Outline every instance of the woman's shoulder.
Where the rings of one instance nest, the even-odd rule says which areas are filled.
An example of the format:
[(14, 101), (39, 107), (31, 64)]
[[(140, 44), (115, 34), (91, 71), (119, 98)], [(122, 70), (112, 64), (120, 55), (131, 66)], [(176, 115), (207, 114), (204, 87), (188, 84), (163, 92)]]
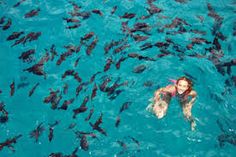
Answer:
[(168, 86), (164, 87), (165, 90), (169, 92), (173, 92), (175, 89), (175, 85), (166, 85)]
[(194, 97), (197, 96), (197, 92), (195, 90), (191, 90), (191, 93), (190, 91), (189, 95)]

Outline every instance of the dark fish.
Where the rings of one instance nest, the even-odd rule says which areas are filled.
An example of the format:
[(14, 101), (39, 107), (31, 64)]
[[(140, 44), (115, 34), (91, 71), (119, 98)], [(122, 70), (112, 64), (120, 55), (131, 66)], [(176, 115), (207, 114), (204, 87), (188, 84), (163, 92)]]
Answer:
[(113, 50), (115, 51), (112, 51), (116, 54), (120, 52), (129, 47), (131, 46), (129, 44), (125, 44), (121, 46)]
[(74, 76), (75, 72), (74, 70), (66, 70), (62, 76), (62, 79), (66, 78), (68, 76)]
[(114, 6), (112, 9), (111, 14), (114, 14), (117, 9), (117, 6)]
[(121, 114), (124, 110), (128, 109), (129, 105), (130, 107), (131, 102), (127, 102), (123, 103), (123, 104), (120, 109), (119, 114)]
[(168, 28), (176, 28), (177, 26), (184, 25), (191, 26), (184, 20), (179, 18), (175, 18), (174, 21), (173, 19), (171, 24), (167, 24), (163, 27)]
[(86, 50), (86, 54), (89, 55), (90, 55), (92, 51), (95, 47), (97, 44), (98, 40), (97, 36), (92, 42), (90, 45), (89, 44)]
[(117, 142), (123, 149), (127, 149), (127, 145), (122, 141), (118, 140)]
[(51, 57), (51, 61), (53, 61), (55, 56), (58, 56), (57, 51), (56, 53), (55, 45), (53, 44), (50, 49)]
[(94, 73), (90, 79), (90, 83), (92, 83), (94, 80), (97, 74), (102, 73), (100, 72), (96, 72), (95, 75)]
[(64, 157), (63, 153), (59, 152), (57, 153), (52, 153), (47, 157)]
[(30, 11), (23, 16), (26, 18), (28, 18), (38, 15), (38, 13), (40, 10), (40, 8), (36, 8), (38, 9), (34, 9)]
[(110, 78), (106, 78), (106, 80), (105, 78), (103, 82), (99, 87), (99, 89), (104, 92), (105, 92), (105, 91), (107, 84), (112, 80)]
[(148, 42), (149, 43), (146, 43), (140, 46), (140, 47), (142, 51), (153, 47), (152, 43)]
[(27, 82), (23, 82), (17, 85), (17, 89), (23, 88), (29, 85), (31, 83)]
[(49, 96), (45, 97), (43, 101), (45, 103), (49, 103), (56, 99), (57, 95), (57, 94), (59, 91), (60, 90), (54, 91), (51, 89), (50, 88), (50, 92)]
[(51, 142), (54, 136), (54, 127), (59, 124), (59, 121), (57, 121), (53, 124), (49, 124), (49, 131), (48, 138), (50, 142)]
[(35, 130), (34, 130), (30, 132), (30, 136), (31, 138), (35, 138), (35, 142), (38, 142), (38, 139), (41, 135), (44, 130), (45, 130), (43, 126), (41, 125), (44, 123), (40, 123)]
[(71, 45), (65, 45), (64, 48), (66, 48), (68, 52), (75, 52), (76, 51), (76, 47), (77, 46), (73, 45), (69, 44)]
[(68, 2), (73, 5), (74, 12), (75, 11), (76, 11), (80, 10), (81, 6), (78, 6), (75, 2), (71, 1)]
[(45, 55), (41, 57), (38, 63), (39, 64), (44, 64), (49, 61), (50, 57), (48, 52), (46, 51)]
[(13, 6), (13, 7), (17, 7), (22, 3), (27, 0), (21, 0), (14, 5)]
[(96, 9), (92, 10), (92, 12), (101, 16), (103, 16), (103, 14), (100, 10)]
[(23, 60), (23, 62), (29, 62), (33, 61), (33, 59), (32, 55), (35, 54), (35, 49), (31, 49), (29, 50), (28, 50), (24, 52), (22, 52), (21, 56), (18, 57), (18, 58)]
[(80, 84), (76, 89), (76, 97), (77, 97), (82, 89), (83, 89), (84, 83), (80, 83)]
[(140, 142), (136, 139), (133, 137), (129, 136), (127, 136), (133, 140), (131, 141), (133, 141), (139, 146), (140, 146)]
[(85, 119), (85, 121), (91, 120), (90, 119), (94, 112), (94, 108), (93, 108), (91, 109), (90, 110), (89, 114)]
[(216, 34), (216, 38), (217, 37), (220, 39), (224, 41), (228, 38), (220, 32), (217, 32)]
[(123, 38), (117, 41), (112, 40), (111, 42), (106, 44), (104, 48), (105, 54), (107, 54), (111, 48), (112, 49), (114, 47), (119, 45), (125, 42), (126, 40), (127, 42), (127, 37), (126, 37), (124, 38)]
[(7, 37), (8, 42), (9, 40), (13, 40), (19, 38), (20, 35), (25, 33), (22, 31), (20, 32), (14, 32), (10, 35)]
[(81, 36), (81, 41), (87, 40), (86, 41), (93, 37), (94, 36), (94, 32), (90, 32), (84, 35), (86, 36), (82, 37)]
[(192, 38), (191, 41), (192, 39), (192, 43), (196, 44), (207, 43), (205, 44), (210, 44), (212, 43), (203, 38)]
[(76, 154), (78, 150), (78, 148), (77, 146), (70, 156), (67, 157), (78, 157)]
[(75, 133), (78, 138), (80, 138), (85, 135), (88, 136), (93, 137), (91, 138), (96, 138), (96, 135), (94, 133), (90, 132), (76, 131)]
[(110, 67), (113, 62), (114, 61), (110, 58), (109, 57), (106, 61), (106, 63), (104, 67), (104, 72), (105, 72), (110, 69)]
[[(38, 39), (39, 36), (41, 36), (41, 32), (32, 32), (26, 35), (24, 40), (23, 40), (22, 44), (25, 44), (27, 41), (30, 42)], [(21, 39), (20, 38), (20, 40), (21, 40)]]
[(121, 30), (123, 30), (121, 31), (127, 35), (125, 36), (133, 36), (132, 32), (133, 33), (132, 31), (131, 33), (131, 29), (128, 25), (128, 21), (129, 23), (128, 19), (126, 22), (122, 22), (121, 26), (122, 26)]
[(53, 136), (54, 128), (50, 127), (49, 129), (49, 133), (48, 138), (50, 142), (52, 141), (54, 134)]
[(3, 24), (5, 22), (5, 18), (6, 18), (4, 15), (2, 18), (1, 16), (0, 23), (1, 24)]
[[(146, 23), (142, 22), (138, 22), (137, 24), (136, 22), (133, 29), (136, 31), (149, 30), (150, 28), (150, 26)], [(131, 29), (131, 31), (132, 31), (132, 30)]]
[(82, 80), (80, 76), (79, 77), (78, 73), (77, 71), (74, 75), (74, 77), (78, 82), (82, 82)]
[(110, 100), (114, 100), (122, 91), (123, 93), (123, 90), (115, 90), (109, 98)]
[(127, 85), (128, 83), (128, 81), (126, 81), (120, 84), (118, 83), (120, 79), (119, 77), (113, 84), (111, 87), (106, 87), (105, 89), (105, 93), (106, 91), (109, 97), (111, 95), (116, 93), (113, 92), (115, 92), (117, 88), (123, 85)]
[(6, 30), (10, 28), (12, 24), (12, 20), (9, 18), (7, 23), (2, 27), (2, 30)]
[(136, 66), (133, 70), (134, 73), (142, 73), (146, 68), (146, 66), (144, 65), (138, 65), (140, 66)]
[(76, 125), (76, 123), (71, 123), (68, 127), (68, 129), (73, 129)]
[(213, 18), (214, 18), (215, 21), (219, 23), (221, 23), (223, 20), (223, 18), (218, 15), (213, 8), (210, 3), (207, 3), (207, 7), (209, 12), (208, 15), (209, 16)]
[(157, 7), (153, 4), (150, 4), (150, 8), (147, 8), (148, 11), (150, 15), (151, 15), (162, 12), (162, 9), (161, 9)]
[(116, 120), (115, 127), (118, 127), (120, 123), (120, 116), (117, 116)]
[(51, 104), (51, 109), (55, 110), (56, 108), (57, 110), (58, 103), (59, 105), (61, 98), (62, 100), (62, 95), (61, 93), (58, 97), (56, 94), (55, 98), (52, 99)]
[(221, 50), (221, 46), (219, 42), (217, 37), (215, 37), (213, 43), (217, 51), (218, 49), (218, 51)]
[(103, 113), (102, 115), (102, 112), (100, 116), (94, 124), (90, 123), (92, 122), (89, 123), (90, 125), (93, 129), (93, 130), (97, 130), (98, 131), (104, 135), (107, 136), (107, 134), (104, 129), (103, 129), (99, 126), (102, 122)]
[(89, 96), (86, 96), (83, 101), (81, 105), (79, 106), (80, 107), (73, 110), (74, 113), (73, 118), (76, 118), (77, 114), (83, 113), (83, 112), (87, 111), (87, 109), (86, 105), (89, 100)]
[(135, 17), (137, 15), (133, 13), (127, 13), (127, 12), (122, 16), (120, 16), (120, 18), (131, 19)]
[(149, 18), (153, 15), (149, 14), (148, 15), (142, 16), (137, 19), (144, 20)]
[(10, 96), (13, 96), (15, 92), (15, 82), (13, 81), (10, 85)]
[(26, 36), (23, 37), (15, 41), (16, 42), (12, 45), (10, 46), (12, 47), (21, 43), (25, 43), (26, 39), (27, 39)]
[(26, 35), (26, 38), (23, 43), (24, 45), (27, 41), (30, 42), (34, 40), (37, 40), (38, 38), (41, 34), (41, 32), (30, 32), (30, 33)]
[(5, 109), (5, 104), (2, 102), (0, 102), (0, 110), (1, 114), (0, 119), (0, 123), (6, 123), (8, 120), (8, 113)]
[(37, 75), (44, 76), (45, 80), (46, 78), (46, 74), (43, 70), (43, 64), (36, 64), (31, 67), (23, 70), (24, 71), (32, 72), (32, 73)]
[(0, 144), (0, 151), (5, 147), (7, 147), (14, 152), (15, 151), (13, 145), (14, 144), (16, 144), (18, 139), (23, 136), (21, 135), (23, 134), (20, 134), (12, 138), (8, 138), (8, 139), (1, 143)]
[(75, 68), (77, 66), (80, 59), (80, 57), (78, 57), (75, 62), (74, 65)]
[(80, 143), (81, 148), (86, 151), (87, 151), (89, 147), (87, 139), (85, 135), (84, 134), (81, 138)]
[(142, 84), (146, 87), (150, 87), (153, 86), (153, 82), (151, 81), (147, 81)]
[(73, 70), (66, 70), (62, 76), (62, 79), (66, 78), (68, 76), (74, 76), (75, 79), (79, 82), (83, 81), (82, 80), (78, 74), (78, 72), (76, 72)]
[(119, 156), (124, 154), (127, 153), (127, 146), (123, 141), (117, 140), (117, 142), (122, 148), (122, 150), (118, 153), (116, 154)]
[(60, 58), (57, 60), (56, 65), (60, 65), (60, 64), (67, 59), (65, 58), (73, 54), (73, 51), (69, 50), (68, 51), (60, 55)]
[(39, 83), (36, 83), (31, 90), (30, 90), (28, 95), (29, 97), (32, 96), (32, 95), (37, 87), (38, 87)]
[(72, 26), (67, 26), (66, 29), (73, 29), (77, 28), (81, 26), (81, 24), (77, 23), (79, 24), (70, 25)]
[(79, 24), (80, 20), (72, 18), (63, 18), (63, 20), (64, 20), (68, 23), (77, 23), (78, 22)]
[(91, 102), (96, 95), (98, 87), (97, 88), (96, 82), (93, 87), (91, 97)]
[(60, 108), (57, 109), (67, 110), (68, 106), (72, 104), (74, 102), (74, 98), (72, 98), (68, 100), (65, 100)]
[(84, 12), (79, 12), (77, 15), (83, 18), (83, 20), (88, 19), (90, 17), (91, 13), (90, 12), (82, 11)]
[(187, 3), (189, 1), (187, 0), (175, 0), (176, 2), (183, 3)]
[(155, 61), (155, 59), (144, 56), (142, 56), (136, 53), (130, 53), (129, 52), (128, 57), (132, 58), (136, 58), (140, 60), (154, 61)]
[(82, 43), (79, 44), (81, 45), (78, 45), (76, 49), (76, 53), (80, 52), (81, 46), (82, 48)]
[(185, 75), (195, 81), (197, 80), (196, 77), (195, 77), (190, 74), (186, 72), (184, 72)]
[(203, 31), (195, 29), (190, 29), (189, 31), (193, 33), (202, 35), (206, 35), (206, 31)]
[(121, 62), (125, 61), (127, 58), (128, 57), (124, 57), (122, 56), (118, 61), (116, 64), (116, 68), (119, 69), (120, 67)]

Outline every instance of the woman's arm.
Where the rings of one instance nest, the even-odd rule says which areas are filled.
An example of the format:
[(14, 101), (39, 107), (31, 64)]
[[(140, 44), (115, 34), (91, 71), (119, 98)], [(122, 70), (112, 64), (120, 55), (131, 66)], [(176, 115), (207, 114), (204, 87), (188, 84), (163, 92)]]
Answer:
[(188, 103), (188, 105), (193, 105), (194, 101), (195, 102), (197, 95), (196, 91), (190, 91), (192, 92), (188, 95), (192, 96), (192, 98)]
[(154, 102), (161, 100), (160, 99), (160, 94), (163, 92), (171, 92), (171, 90), (175, 87), (172, 85), (168, 85), (168, 86), (160, 88), (154, 93)]

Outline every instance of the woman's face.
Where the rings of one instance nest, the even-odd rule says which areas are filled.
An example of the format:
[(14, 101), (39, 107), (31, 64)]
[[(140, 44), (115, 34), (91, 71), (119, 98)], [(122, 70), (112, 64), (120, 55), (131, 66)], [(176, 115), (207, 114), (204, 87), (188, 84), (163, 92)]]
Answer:
[(188, 86), (188, 82), (184, 80), (180, 80), (176, 86), (177, 88), (177, 92), (180, 94), (184, 93), (189, 87)]

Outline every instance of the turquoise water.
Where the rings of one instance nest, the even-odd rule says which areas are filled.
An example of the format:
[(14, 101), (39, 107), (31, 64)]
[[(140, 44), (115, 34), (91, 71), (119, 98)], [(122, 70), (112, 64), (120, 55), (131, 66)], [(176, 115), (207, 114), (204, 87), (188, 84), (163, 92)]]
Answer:
[[(0, 18), (5, 16), (5, 23), (1, 24), (0, 37), (0, 91), (0, 102), (4, 102), (5, 109), (8, 113), (8, 121), (0, 124), (0, 144), (20, 134), (22, 135), (13, 145), (15, 152), (5, 146), (0, 152), (0, 156), (25, 157), (31, 156), (40, 157), (45, 157), (53, 153), (60, 152), (64, 155), (70, 155), (78, 147), (77, 156), (84, 156), (192, 156), (200, 157), (204, 156), (211, 157), (215, 156), (232, 157), (236, 155), (235, 143), (236, 137), (235, 79), (236, 69), (231, 65), (231, 72), (223, 74), (219, 72), (210, 57), (212, 53), (204, 49), (212, 46), (215, 35), (212, 31), (220, 32), (227, 38), (224, 40), (218, 39), (222, 49), (215, 52), (223, 55), (219, 58), (222, 63), (229, 62), (236, 57), (235, 36), (235, 1), (226, 0), (214, 1), (204, 1), (188, 0), (184, 3), (173, 1), (155, 1), (151, 3), (163, 11), (143, 20), (139, 17), (148, 14), (149, 5), (145, 2), (140, 0), (105, 1), (73, 1), (80, 7), (79, 11), (87, 11), (91, 13), (90, 18), (74, 17), (80, 20), (80, 27), (73, 29), (66, 29), (74, 23), (67, 23), (63, 18), (71, 18), (69, 12), (73, 12), (73, 5), (68, 1), (62, 0), (50, 1), (28, 0), (24, 1), (17, 7), (12, 7), (19, 1), (12, 1), (0, 0)], [(197, 100), (194, 105), (192, 112), (196, 120), (197, 126), (196, 131), (191, 131), (188, 123), (184, 118), (180, 107), (176, 99), (172, 100), (165, 118), (159, 120), (153, 115), (145, 110), (155, 90), (160, 87), (170, 84), (169, 79), (175, 79), (185, 75), (189, 77), (194, 81), (194, 88), (198, 94)], [(73, 109), (78, 108), (86, 96), (91, 96), (94, 85), (100, 86), (106, 77), (112, 78), (108, 84), (110, 88), (118, 79), (118, 84), (129, 82), (115, 89), (123, 91), (113, 99), (106, 93), (98, 89), (95, 97), (86, 104), (89, 109), (73, 118)], [(42, 66), (47, 78), (23, 70), (36, 65), (54, 43), (57, 55), (53, 61), (49, 60)], [(73, 103), (69, 105), (67, 110), (51, 109), (51, 105), (43, 102), (50, 92), (50, 88), (54, 91), (58, 90), (63, 95), (58, 107), (66, 100), (74, 99)], [(150, 36), (147, 40), (138, 42), (133, 39), (131, 35), (126, 32), (122, 32), (122, 22), (129, 21), (127, 25), (131, 28), (138, 22), (147, 23), (151, 28), (146, 32), (134, 32), (133, 35)], [(73, 45), (77, 47), (81, 44), (79, 39), (89, 32), (94, 32), (94, 36), (83, 45), (78, 53), (74, 53), (66, 58), (60, 65), (56, 64), (61, 55), (68, 50), (63, 46)], [(71, 76), (61, 79), (66, 70), (75, 70), (84, 82), (89, 81), (92, 75), (99, 71), (92, 83), (87, 84), (77, 97), (75, 93), (80, 83)], [(148, 42), (152, 44), (159, 42), (165, 42), (165, 38), (170, 38), (175, 45), (171, 44), (166, 50), (171, 54), (160, 58), (161, 49), (155, 46), (145, 50), (141, 50), (140, 46)], [(74, 131), (93, 132), (98, 138), (87, 137), (89, 147), (86, 151), (79, 146), (81, 138), (77, 138)], [(177, 17), (186, 21), (189, 25), (181, 24), (187, 31), (183, 33), (174, 34), (179, 28), (164, 28), (168, 24)], [(42, 32), (38, 39), (11, 47), (15, 41), (31, 32)], [(155, 61), (141, 60), (134, 58), (129, 58), (122, 62), (118, 70), (115, 65), (121, 57), (126, 57), (133, 52), (156, 59)], [(214, 18), (208, 15), (209, 11), (207, 7), (208, 2), (217, 14), (223, 18), (221, 26), (217, 27)], [(89, 122), (94, 124), (102, 113), (103, 117), (101, 127), (106, 131), (107, 137), (91, 127)], [(32, 61), (24, 62), (18, 58), (21, 54), (30, 49), (35, 49)], [(41, 123), (45, 129), (36, 143), (34, 138), (30, 138), (30, 134)], [(194, 37), (201, 37), (212, 43), (195, 44), (189, 51), (186, 47)], [(112, 41), (120, 41), (127, 36), (126, 41), (112, 48), (105, 55), (104, 46)], [(48, 140), (49, 124), (54, 124), (56, 120), (60, 123), (54, 127), (54, 136), (51, 142)], [(86, 45), (90, 45), (97, 37), (98, 41), (90, 55), (86, 55)], [(7, 41), (7, 37), (14, 32), (25, 31), (18, 39)], [(28, 18), (24, 17), (27, 12), (40, 7), (38, 15)], [(104, 67), (108, 58), (114, 60), (109, 70), (104, 71)], [(135, 13), (135, 17), (131, 19), (119, 18), (126, 13)], [(135, 73), (134, 69), (140, 65), (145, 65), (146, 69), (140, 73)], [(124, 44), (130, 45), (119, 53), (114, 53), (114, 50)], [(10, 97), (10, 84), (15, 81), (15, 94)], [(197, 34), (190, 32), (190, 28), (205, 31), (205, 35)], [(3, 30), (3, 25), (7, 23), (8, 18), (12, 20), (12, 24), (9, 29)], [(128, 108), (119, 114), (120, 108), (126, 102), (131, 102)], [(40, 83), (30, 98), (28, 94), (36, 83)], [(84, 121), (93, 107), (94, 113), (89, 121)], [(228, 136), (223, 139), (225, 145), (220, 145), (218, 138), (222, 135)], [(103, 16), (90, 12), (95, 9), (100, 9)], [(120, 123), (118, 127), (115, 126), (117, 115), (120, 115)], [(68, 92), (63, 94), (64, 83), (68, 84)], [(191, 54), (203, 55), (203, 58), (191, 57)], [(117, 10), (111, 15), (112, 8), (117, 5)], [(69, 124), (77, 124), (74, 128), (68, 129)], [(79, 56), (80, 58), (77, 66), (73, 65)], [(27, 84), (23, 87), (16, 87), (23, 83)], [(121, 140), (126, 146), (120, 146)], [(177, 52), (176, 45), (181, 51)], [(226, 79), (230, 83), (225, 83)]]

